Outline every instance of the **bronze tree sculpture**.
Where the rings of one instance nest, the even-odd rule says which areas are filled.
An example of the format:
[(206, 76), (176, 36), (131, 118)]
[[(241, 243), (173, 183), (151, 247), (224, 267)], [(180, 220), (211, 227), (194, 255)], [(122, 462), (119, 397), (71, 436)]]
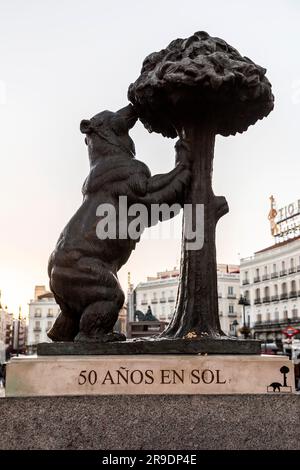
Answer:
[[(216, 134), (227, 136), (244, 132), (248, 127), (269, 114), (274, 104), (274, 98), (271, 92), (271, 85), (265, 76), (266, 70), (245, 57), (221, 39), (212, 37), (201, 31), (186, 39), (178, 39), (171, 42), (167, 48), (149, 55), (144, 61), (140, 76), (129, 88), (128, 95), (141, 121), (150, 132), (154, 131), (171, 138), (178, 136), (188, 141), (191, 149), (192, 181), (185, 193), (185, 202), (193, 205), (193, 215), (197, 204), (204, 204), (204, 246), (196, 251), (187, 249), (187, 238), (183, 229), (180, 283), (174, 316), (162, 336), (171, 337), (221, 337), (223, 334), (220, 327), (218, 307), (215, 240), (215, 230), (218, 219), (228, 212), (226, 198), (214, 195), (211, 184), (215, 139)], [(193, 216), (193, 228), (195, 223)]]
[[(124, 302), (124, 295), (116, 273), (126, 262), (139, 239), (133, 239), (129, 235), (124, 237), (116, 229), (116, 237), (110, 235), (105, 239), (99, 239), (96, 228), (100, 218), (97, 214), (97, 208), (105, 204), (110, 204), (116, 211), (116, 223), (125, 224), (127, 231), (130, 218), (120, 216), (119, 205), (119, 196), (127, 196), (129, 204), (140, 203), (148, 207), (155, 203), (160, 204), (166, 202), (170, 204), (182, 200), (184, 188), (190, 177), (184, 144), (177, 145), (177, 163), (174, 169), (166, 174), (152, 176), (148, 168), (143, 162), (136, 160), (134, 144), (129, 135), (129, 131), (138, 119), (131, 104), (116, 112), (103, 111), (92, 118), (81, 122), (81, 130), (86, 136), (90, 165), (90, 172), (83, 186), (83, 203), (61, 233), (55, 249), (50, 257), (48, 269), (51, 288), (61, 311), (48, 335), (54, 341), (71, 341), (103, 343), (126, 340), (124, 335), (113, 331), (113, 327), (117, 320), (119, 312)], [(149, 221), (145, 221), (145, 227)]]

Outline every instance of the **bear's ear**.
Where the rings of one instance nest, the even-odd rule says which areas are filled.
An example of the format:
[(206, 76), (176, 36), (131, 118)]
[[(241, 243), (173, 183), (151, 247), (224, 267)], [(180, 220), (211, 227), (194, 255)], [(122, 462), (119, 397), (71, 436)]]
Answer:
[(89, 134), (91, 131), (91, 121), (89, 120), (82, 120), (80, 124), (80, 131), (85, 134)]

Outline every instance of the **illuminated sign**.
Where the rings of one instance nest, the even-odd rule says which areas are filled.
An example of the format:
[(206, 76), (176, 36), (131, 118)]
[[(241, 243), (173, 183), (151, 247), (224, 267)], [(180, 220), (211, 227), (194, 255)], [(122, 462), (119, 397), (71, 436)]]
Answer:
[(291, 203), (279, 209), (276, 208), (275, 198), (272, 195), (270, 198), (271, 203), (271, 207), (268, 216), (270, 223), (271, 233), (274, 238), (276, 243), (300, 236), (300, 199), (293, 203)]

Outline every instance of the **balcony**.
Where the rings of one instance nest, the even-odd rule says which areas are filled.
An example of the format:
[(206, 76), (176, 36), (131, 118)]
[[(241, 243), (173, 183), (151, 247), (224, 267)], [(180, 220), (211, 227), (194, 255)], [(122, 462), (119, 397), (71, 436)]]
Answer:
[(280, 300), (284, 300), (288, 298), (288, 294), (286, 293), (284, 293), (280, 295)]
[(269, 303), (270, 301), (270, 296), (265, 296), (263, 299), (263, 303)]
[(287, 270), (285, 269), (283, 270), (281, 270), (280, 273), (280, 277), (282, 277), (286, 275), (287, 275)]
[(48, 312), (47, 317), (53, 318), (54, 316), (54, 314), (53, 313), (49, 313)]
[(222, 293), (218, 293), (218, 298), (222, 298)]
[(160, 301), (160, 303), (166, 303), (166, 298), (161, 298)]
[(296, 298), (297, 296), (297, 291), (290, 291), (289, 296), (289, 298)]
[(256, 276), (258, 277), (254, 277), (253, 282), (255, 283), (260, 282), (260, 276)]
[(279, 301), (279, 296), (277, 295), (275, 295), (271, 297), (271, 301)]
[(278, 278), (278, 276), (279, 276), (277, 272), (273, 272), (272, 274), (271, 272), (271, 279)]
[(169, 297), (168, 300), (168, 302), (174, 302), (175, 301), (175, 297)]
[(289, 273), (290, 274), (296, 273), (296, 268), (295, 267), (291, 267), (291, 269), (290, 267), (288, 271)]
[(151, 301), (152, 304), (157, 304), (158, 302), (159, 301), (155, 298), (151, 299)]
[(142, 299), (144, 300), (141, 300), (141, 305), (147, 305), (147, 303), (148, 303), (146, 299)]
[(229, 299), (236, 299), (236, 294), (228, 294), (227, 297)]
[(291, 319), (285, 319), (269, 321), (256, 321), (254, 325), (254, 328), (256, 328), (260, 330), (269, 330), (269, 331), (278, 329), (280, 332), (284, 327), (296, 325), (295, 326), (299, 325), (300, 321), (300, 317), (295, 317)]
[(41, 327), (34, 327), (33, 331), (36, 332), (41, 332)]
[(270, 276), (268, 274), (264, 274), (262, 277), (262, 279), (263, 281), (271, 279), (270, 278)]
[(254, 298), (254, 303), (255, 305), (260, 304), (262, 303), (260, 298), (256, 298), (255, 300)]
[(42, 314), (41, 316), (41, 313), (35, 313), (34, 316), (34, 318), (41, 318)]
[(236, 318), (237, 317), (237, 313), (235, 312), (228, 312), (228, 317), (232, 318)]
[(242, 285), (248, 285), (250, 283), (248, 279), (244, 279), (242, 282)]

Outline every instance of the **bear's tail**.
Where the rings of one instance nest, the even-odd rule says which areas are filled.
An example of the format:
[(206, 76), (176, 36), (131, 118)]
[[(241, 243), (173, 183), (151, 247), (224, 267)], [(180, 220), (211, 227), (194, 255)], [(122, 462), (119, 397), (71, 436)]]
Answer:
[(62, 312), (60, 312), (55, 322), (51, 328), (47, 333), (47, 335), (51, 340), (56, 342), (61, 341), (73, 341), (75, 337), (79, 331), (79, 319), (71, 317), (66, 315)]

